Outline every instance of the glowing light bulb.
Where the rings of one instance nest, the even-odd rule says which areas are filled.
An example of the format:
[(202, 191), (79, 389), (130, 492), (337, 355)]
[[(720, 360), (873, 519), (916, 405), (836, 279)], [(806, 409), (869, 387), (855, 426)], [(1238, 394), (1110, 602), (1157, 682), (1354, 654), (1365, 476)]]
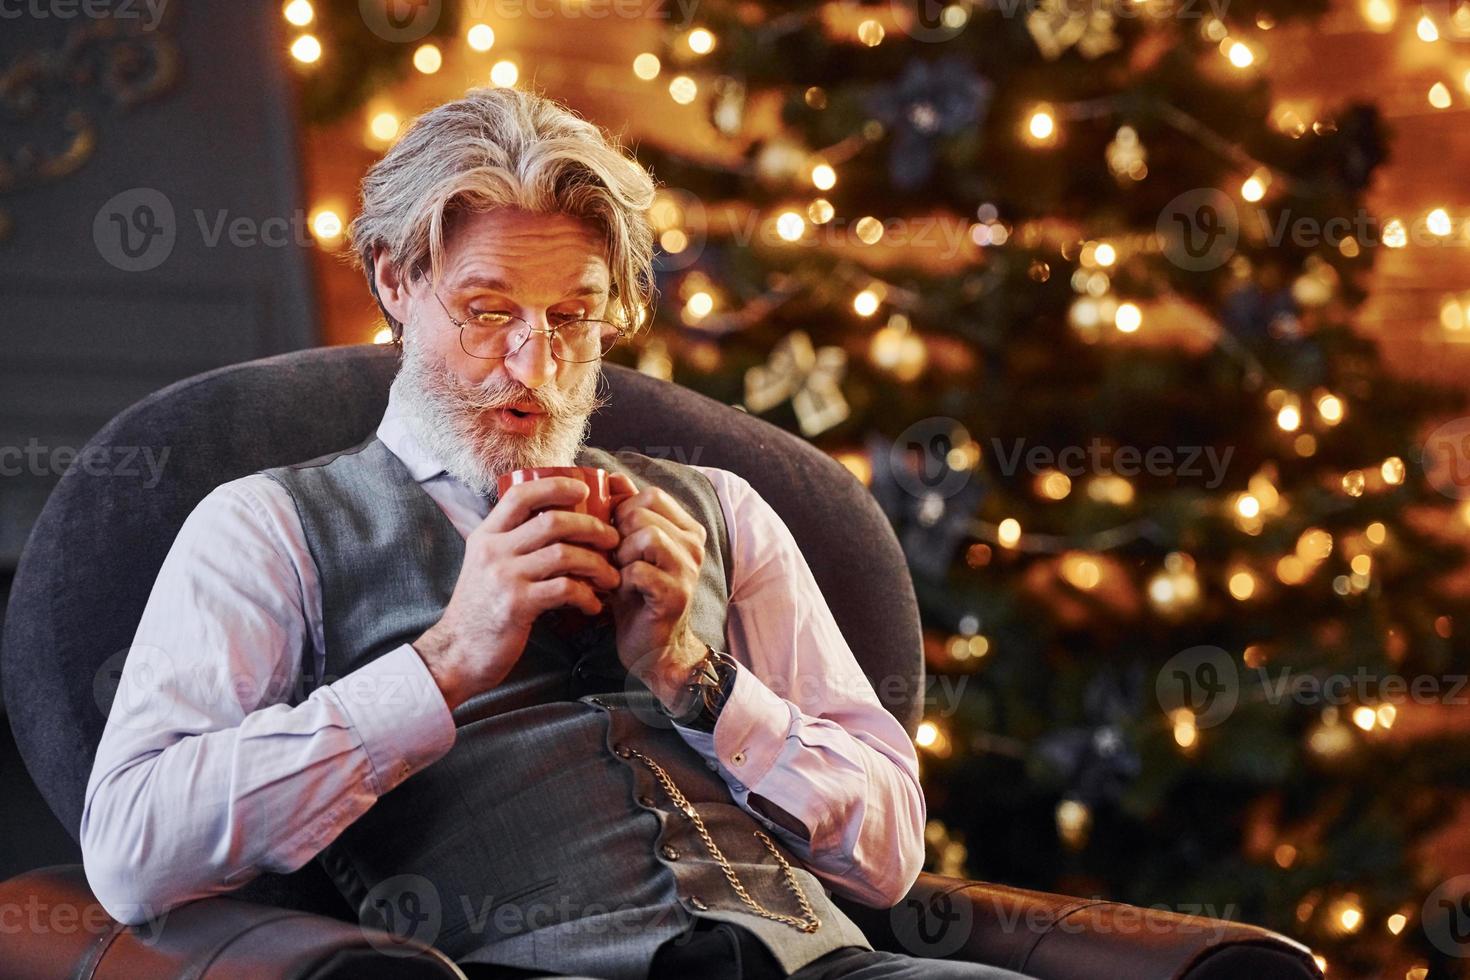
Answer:
[(858, 315), (865, 317), (873, 315), (878, 309), (880, 302), (879, 296), (872, 289), (865, 289), (855, 295), (853, 302), (853, 308)]
[(495, 46), (495, 29), (487, 24), (473, 24), (465, 34), (465, 39), (475, 51), (486, 51)]
[(692, 294), (686, 302), (685, 309), (686, 314), (692, 319), (698, 320), (703, 318), (711, 312), (714, 304), (713, 297), (710, 293), (701, 290)]
[(443, 58), (441, 50), (435, 44), (426, 44), (419, 47), (415, 52), (413, 62), (416, 69), (424, 74), (433, 74), (438, 72), (442, 66)]
[(806, 223), (802, 216), (794, 211), (785, 211), (776, 218), (776, 230), (781, 239), (788, 242), (794, 242), (800, 239), (805, 231)]
[(1128, 302), (1119, 305), (1115, 313), (1115, 326), (1122, 333), (1134, 333), (1140, 328), (1142, 320), (1141, 310), (1136, 304)]
[(836, 184), (836, 174), (834, 168), (827, 163), (823, 162), (817, 164), (812, 168), (811, 175), (812, 185), (821, 190), (829, 190)]
[(1031, 140), (1036, 143), (1043, 143), (1052, 140), (1056, 133), (1056, 119), (1049, 107), (1038, 107), (1029, 118), (1027, 126), (1027, 131)]
[(638, 55), (633, 62), (633, 72), (639, 78), (646, 81), (657, 77), (661, 69), (660, 59), (654, 54), (646, 52)]
[(1335, 425), (1343, 419), (1344, 413), (1344, 407), (1341, 399), (1330, 393), (1323, 393), (1317, 400), (1316, 404), (1319, 416), (1323, 422), (1329, 425)]
[(314, 9), (309, 0), (290, 0), (283, 9), (283, 14), (286, 20), (294, 26), (303, 27), (312, 22), (314, 18)]
[(478, 52), (486, 52), (493, 47), (495, 40), (494, 30), (487, 24), (477, 23), (469, 27), (466, 36), (467, 42), (472, 49)]
[(1263, 170), (1259, 170), (1243, 182), (1241, 189), (1241, 197), (1248, 202), (1255, 203), (1260, 201), (1264, 198), (1269, 180), (1269, 174)]
[(1440, 35), (1437, 27), (1428, 13), (1423, 13), (1417, 23), (1416, 30), (1419, 39), (1427, 43), (1439, 41)]
[(1442, 82), (1436, 82), (1430, 89), (1427, 97), (1431, 106), (1438, 109), (1450, 108), (1453, 100), (1448, 87)]
[(1019, 521), (1014, 518), (1004, 518), (997, 527), (997, 537), (998, 543), (1007, 548), (1013, 548), (1017, 546), (1021, 538), (1022, 530)]
[(1238, 69), (1244, 69), (1251, 66), (1256, 60), (1255, 54), (1250, 47), (1243, 42), (1232, 41), (1227, 51), (1227, 56), (1231, 64)]
[(875, 245), (882, 237), (884, 233), (884, 227), (883, 222), (872, 216), (863, 216), (854, 225), (854, 230), (859, 240), (868, 245)]
[(343, 221), (340, 215), (332, 209), (324, 208), (315, 212), (310, 219), (310, 225), (315, 236), (320, 240), (327, 242), (333, 241), (341, 237), (343, 229)]
[(915, 741), (918, 746), (926, 748), (932, 746), (938, 741), (939, 733), (937, 726), (931, 721), (922, 721), (915, 734)]
[(375, 114), (372, 118), (369, 125), (369, 130), (373, 138), (381, 142), (390, 142), (397, 136), (400, 126), (400, 118), (394, 113), (385, 111)]
[(692, 103), (698, 95), (698, 88), (696, 82), (690, 77), (686, 75), (679, 75), (672, 79), (669, 84), (668, 91), (675, 102), (682, 105), (686, 105)]
[(1433, 209), (1426, 217), (1426, 225), (1431, 233), (1440, 237), (1447, 237), (1453, 232), (1453, 223), (1446, 209), (1441, 207)]
[(715, 47), (715, 36), (709, 30), (702, 28), (696, 28), (687, 34), (686, 41), (691, 51), (701, 55), (709, 53)]
[(499, 87), (513, 87), (519, 79), (519, 69), (515, 62), (510, 60), (500, 60), (493, 65), (490, 74), (490, 82)]
[(316, 63), (322, 57), (322, 46), (316, 37), (306, 33), (295, 40), (290, 49), (292, 56), (299, 62), (306, 64)]
[(1372, 29), (1382, 32), (1391, 28), (1396, 20), (1397, 10), (1393, 0), (1366, 0), (1362, 8), (1363, 15)]

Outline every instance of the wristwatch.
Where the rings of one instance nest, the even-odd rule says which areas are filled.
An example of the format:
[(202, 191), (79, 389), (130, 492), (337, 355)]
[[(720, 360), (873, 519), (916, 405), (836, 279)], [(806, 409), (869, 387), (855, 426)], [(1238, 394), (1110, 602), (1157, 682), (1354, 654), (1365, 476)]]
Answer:
[(677, 708), (673, 712), (664, 708), (664, 713), (680, 726), (706, 732), (713, 731), (723, 705), (732, 693), (739, 664), (727, 654), (715, 650), (706, 643), (706, 655), (692, 670), (684, 686)]

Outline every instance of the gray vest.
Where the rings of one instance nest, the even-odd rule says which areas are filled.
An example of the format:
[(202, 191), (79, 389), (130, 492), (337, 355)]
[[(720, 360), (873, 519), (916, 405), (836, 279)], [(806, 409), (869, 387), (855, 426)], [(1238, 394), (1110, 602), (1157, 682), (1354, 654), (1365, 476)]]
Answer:
[[(755, 933), (788, 973), (841, 946), (871, 947), (855, 924), (834, 906), (820, 881), (781, 848), (822, 924), (812, 933), (757, 915), (742, 902), (696, 831), (633, 749), (658, 762), (690, 801), (752, 897), (769, 911), (799, 916), (800, 908), (775, 860), (755, 834), (762, 826), (734, 803), (723, 780), (659, 713), (653, 695), (621, 666), (610, 624), (559, 611), (538, 618), (523, 656), (503, 683), (468, 700), (455, 711), (456, 743), (448, 754), (383, 796), (317, 856), (364, 924), (434, 945), (461, 963), (495, 963), (626, 980), (643, 980), (658, 946), (702, 918), (734, 923)], [(375, 436), (358, 447), (297, 465), (263, 471), (292, 495), (322, 586), (325, 674), (317, 679), (311, 651), (303, 651), (303, 695), (418, 637), (437, 621), (452, 594), (464, 556), (464, 542), (452, 522)], [(707, 527), (706, 555), (692, 609), (693, 630), (717, 649), (724, 649), (729, 570), (728, 540), (720, 504), (709, 481), (693, 468), (629, 452), (609, 453), (589, 447), (576, 462), (630, 475), (638, 486), (659, 485)]]

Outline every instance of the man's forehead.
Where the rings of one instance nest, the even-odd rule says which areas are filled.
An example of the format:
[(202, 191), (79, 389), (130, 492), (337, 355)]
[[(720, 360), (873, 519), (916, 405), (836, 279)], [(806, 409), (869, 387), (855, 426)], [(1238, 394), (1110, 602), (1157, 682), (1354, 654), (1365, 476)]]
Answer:
[[(473, 288), (502, 293), (512, 293), (529, 285), (532, 280), (522, 280), (513, 273), (507, 274), (480, 267), (468, 267), (460, 272), (452, 272), (447, 278), (448, 289), (459, 290)], [(598, 268), (588, 268), (583, 275), (557, 276), (558, 280), (564, 280), (561, 291), (571, 295), (582, 296), (600, 294), (607, 291), (606, 275)], [(545, 278), (537, 275), (537, 280)]]
[(565, 214), (539, 214), (504, 208), (491, 211), (457, 215), (448, 237), (444, 281), (450, 289), (480, 288), (505, 293), (536, 289), (576, 295), (589, 295), (608, 292), (609, 272), (604, 253), (604, 243), (591, 224)]

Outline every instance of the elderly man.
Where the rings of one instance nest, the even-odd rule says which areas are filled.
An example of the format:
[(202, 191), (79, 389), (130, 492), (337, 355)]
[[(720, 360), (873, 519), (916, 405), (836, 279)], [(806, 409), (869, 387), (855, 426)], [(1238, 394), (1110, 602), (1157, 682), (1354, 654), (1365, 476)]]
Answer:
[[(475, 90), (424, 115), (364, 179), (353, 249), (403, 354), (384, 417), (372, 438), (326, 457), (251, 475), (216, 488), (185, 521), (151, 592), (90, 777), (80, 832), (87, 875), (101, 903), (120, 921), (139, 922), (192, 899), (229, 892), (258, 875), (320, 862), (364, 923), (437, 945), (475, 976), (1016, 977), (1005, 971), (875, 952), (826, 890), (881, 908), (899, 902), (921, 869), (925, 812), (914, 750), (900, 725), (880, 705), (839, 632), (787, 527), (745, 481), (730, 472), (585, 447), (603, 354), (639, 323), (652, 295), (651, 177), (599, 129), (546, 99), (512, 89)], [(580, 480), (547, 476), (497, 492), (497, 475), (522, 467), (578, 465), (606, 468), (619, 497), (611, 522), (571, 510), (589, 491)]]

